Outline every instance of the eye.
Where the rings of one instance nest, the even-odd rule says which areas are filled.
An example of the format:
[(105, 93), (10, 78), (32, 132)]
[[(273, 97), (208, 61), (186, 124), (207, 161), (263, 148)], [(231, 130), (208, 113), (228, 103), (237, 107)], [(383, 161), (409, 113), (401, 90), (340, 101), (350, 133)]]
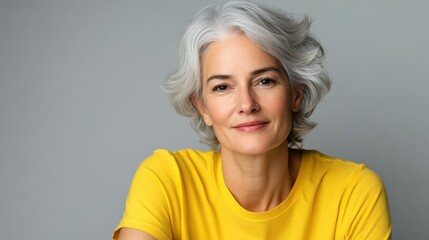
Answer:
[(259, 85), (268, 86), (272, 85), (276, 82), (272, 79), (270, 78), (265, 78), (261, 79), (258, 83)]
[(223, 84), (219, 84), (221, 85), (216, 85), (212, 90), (212, 91), (217, 92), (223, 92), (227, 90), (228, 90), (228, 86)]

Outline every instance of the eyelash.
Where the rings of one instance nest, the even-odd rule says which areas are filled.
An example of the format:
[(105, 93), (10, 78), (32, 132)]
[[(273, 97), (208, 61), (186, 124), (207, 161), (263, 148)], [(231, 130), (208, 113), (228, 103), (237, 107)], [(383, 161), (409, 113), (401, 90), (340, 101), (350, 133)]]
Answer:
[[(255, 86), (257, 85), (270, 86), (275, 84), (277, 82), (274, 79), (270, 78), (264, 78), (260, 79), (256, 82)], [(229, 86), (226, 84), (221, 84), (214, 86), (212, 89), (213, 92), (224, 92), (228, 90)]]
[[(228, 88), (229, 87), (225, 84), (218, 84), (220, 85), (215, 85), (217, 86), (213, 87), (212, 91), (215, 92), (223, 92), (227, 90)], [(223, 88), (225, 89), (220, 89)]]
[[(275, 84), (275, 80), (270, 78), (264, 78), (260, 79), (257, 83), (259, 86), (259, 84), (264, 85), (271, 85)], [(266, 81), (269, 81), (269, 83), (264, 83), (266, 84), (262, 83)]]

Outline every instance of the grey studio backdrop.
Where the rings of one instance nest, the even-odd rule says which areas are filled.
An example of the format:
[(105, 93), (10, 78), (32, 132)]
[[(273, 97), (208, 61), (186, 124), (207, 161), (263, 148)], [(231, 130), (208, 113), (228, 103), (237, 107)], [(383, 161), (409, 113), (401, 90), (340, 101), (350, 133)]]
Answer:
[[(0, 0), (0, 231), (2, 239), (108, 239), (121, 216), (130, 181), (139, 163), (156, 148), (175, 150), (187, 147), (205, 149), (189, 126), (187, 120), (177, 115), (159, 86), (175, 62), (178, 38), (188, 20), (202, 7), (218, 1), (154, 1), (78, 0), (74, 1), (52, 0)], [(329, 154), (367, 164), (383, 178), (389, 194), (395, 239), (427, 239), (429, 165), (427, 157), (429, 139), (428, 68), (429, 33), (427, 23), (429, 5), (427, 1), (313, 0), (271, 0), (263, 2), (299, 14), (307, 13), (314, 20), (313, 31), (326, 48), (328, 69), (333, 80), (333, 88), (312, 117), (320, 124), (306, 139), (304, 147), (317, 149)]]

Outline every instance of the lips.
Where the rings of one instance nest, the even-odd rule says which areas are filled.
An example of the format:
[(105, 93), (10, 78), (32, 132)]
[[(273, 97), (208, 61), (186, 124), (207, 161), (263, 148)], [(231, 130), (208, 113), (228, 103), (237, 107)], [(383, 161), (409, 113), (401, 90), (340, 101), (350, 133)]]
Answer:
[(248, 121), (250, 122), (245, 122), (237, 125), (233, 127), (235, 129), (242, 132), (254, 132), (259, 130), (265, 127), (269, 122), (267, 121)]

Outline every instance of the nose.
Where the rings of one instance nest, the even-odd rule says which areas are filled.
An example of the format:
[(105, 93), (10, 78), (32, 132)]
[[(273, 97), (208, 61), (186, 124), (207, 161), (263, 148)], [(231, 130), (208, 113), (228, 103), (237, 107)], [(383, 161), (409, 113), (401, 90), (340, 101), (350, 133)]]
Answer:
[(244, 88), (240, 88), (237, 92), (237, 104), (238, 112), (241, 114), (250, 114), (258, 112), (260, 109), (260, 107), (257, 101), (255, 93), (251, 87), (242, 87)]

